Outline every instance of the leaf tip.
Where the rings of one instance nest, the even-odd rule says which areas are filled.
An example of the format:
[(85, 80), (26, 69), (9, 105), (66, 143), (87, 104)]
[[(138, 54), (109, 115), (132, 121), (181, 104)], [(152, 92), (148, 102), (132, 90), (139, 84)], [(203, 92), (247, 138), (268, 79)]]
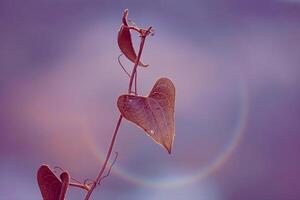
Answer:
[(164, 147), (167, 151), (170, 156), (172, 152), (172, 144), (168, 145), (163, 145)]
[(123, 14), (122, 23), (127, 26), (128, 25), (127, 22), (128, 11), (129, 13), (128, 9), (125, 9)]
[(170, 156), (171, 154), (171, 149), (167, 150)]

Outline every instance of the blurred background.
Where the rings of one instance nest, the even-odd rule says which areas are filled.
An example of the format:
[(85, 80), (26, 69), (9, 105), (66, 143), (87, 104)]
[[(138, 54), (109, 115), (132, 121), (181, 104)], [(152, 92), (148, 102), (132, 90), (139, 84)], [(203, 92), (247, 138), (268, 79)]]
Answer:
[[(127, 91), (128, 78), (118, 64), (117, 59), (120, 52), (117, 45), (117, 35), (124, 9), (129, 8), (129, 18), (140, 27), (153, 26), (156, 32), (154, 36), (147, 39), (141, 61), (151, 66), (138, 70), (138, 91), (140, 95), (147, 95), (158, 78), (168, 76), (176, 85), (176, 136), (171, 156), (138, 128), (124, 119), (114, 149), (119, 155), (110, 175), (95, 191), (91, 199), (129, 200), (242, 200), (258, 199), (269, 200), (300, 200), (300, 102), (300, 0), (259, 0), (247, 1), (239, 0), (217, 1), (163, 1), (45, 0), (0, 0), (0, 7), (0, 199), (11, 200), (23, 200), (42, 199), (36, 180), (36, 172), (40, 165), (45, 163), (52, 167), (59, 166), (70, 172), (71, 176), (82, 181), (87, 178), (93, 178), (97, 175), (108, 147), (119, 113), (116, 104), (117, 97)], [(84, 192), (70, 187), (67, 199), (83, 199)], [(132, 68), (132, 64), (123, 57), (122, 61), (129, 72)], [(135, 45), (138, 46), (138, 35), (134, 34)]]

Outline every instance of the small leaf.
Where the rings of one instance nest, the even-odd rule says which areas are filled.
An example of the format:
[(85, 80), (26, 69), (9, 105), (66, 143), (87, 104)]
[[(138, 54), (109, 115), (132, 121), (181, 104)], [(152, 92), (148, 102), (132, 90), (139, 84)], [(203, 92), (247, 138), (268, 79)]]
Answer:
[(70, 178), (68, 173), (67, 172), (63, 172), (60, 177), (61, 177), (61, 180), (57, 177), (47, 165), (42, 165), (39, 169), (37, 174), (37, 178), (39, 186), (43, 199), (44, 200), (64, 200), (69, 184)]
[(164, 78), (160, 78), (155, 84), (150, 93), (148, 97), (137, 96), (135, 95), (121, 95), (118, 99), (117, 105), (123, 117), (145, 130), (148, 136), (149, 136), (156, 142), (162, 146), (170, 153), (171, 153), (172, 146), (175, 134), (174, 110), (175, 100), (175, 88), (173, 84), (170, 79)]
[[(118, 43), (119, 47), (122, 52), (131, 62), (135, 63), (137, 58), (137, 56), (133, 46), (131, 34), (130, 30), (128, 27), (127, 18), (128, 12), (127, 8), (124, 12), (123, 18), (122, 21), (123, 23), (119, 31), (118, 36)], [(149, 65), (146, 65), (139, 61), (139, 63), (138, 65), (143, 67), (147, 67)]]

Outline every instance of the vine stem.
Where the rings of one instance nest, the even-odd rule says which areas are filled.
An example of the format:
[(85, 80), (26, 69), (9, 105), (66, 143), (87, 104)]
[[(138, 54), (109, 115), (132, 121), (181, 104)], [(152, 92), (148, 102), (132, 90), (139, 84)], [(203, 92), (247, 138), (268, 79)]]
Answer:
[(76, 187), (89, 191), (89, 187), (85, 185), (81, 184), (73, 183), (69, 183), (70, 186)]
[[(89, 200), (90, 197), (92, 193), (96, 187), (100, 180), (105, 170), (110, 157), (115, 143), (117, 134), (122, 121), (122, 115), (119, 115), (119, 118), (116, 125), (110, 144), (105, 160), (98, 175), (92, 185), (90, 189), (87, 193), (84, 199), (85, 200)], [(132, 93), (132, 89), (133, 81), (137, 71), (138, 64), (140, 60), (142, 53), (146, 37), (148, 36), (152, 28), (153, 27), (150, 27), (146, 30), (139, 30), (141, 39), (139, 49), (137, 58), (135, 62), (134, 67), (131, 74), (128, 89), (128, 94), (130, 94)]]

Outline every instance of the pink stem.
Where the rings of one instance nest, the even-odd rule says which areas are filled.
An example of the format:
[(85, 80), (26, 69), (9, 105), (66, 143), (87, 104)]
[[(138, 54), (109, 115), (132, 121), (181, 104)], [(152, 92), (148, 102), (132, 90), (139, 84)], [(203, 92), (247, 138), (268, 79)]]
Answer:
[[(90, 189), (86, 195), (84, 200), (88, 200), (91, 195), (93, 191), (96, 187), (100, 180), (105, 170), (110, 157), (112, 152), (113, 147), (115, 143), (116, 137), (123, 117), (120, 115), (113, 135), (112, 138), (106, 157), (101, 169), (95, 181), (92, 185)], [(129, 83), (128, 94), (132, 93), (132, 86), (135, 75), (137, 70), (138, 64), (140, 60), (146, 37), (149, 33), (152, 27), (149, 27), (149, 29), (145, 31), (147, 32), (141, 34), (141, 40), (138, 54), (137, 59), (135, 62), (134, 67), (132, 71)]]
[(70, 186), (76, 187), (89, 191), (89, 187), (86, 185), (74, 183), (69, 183)]

